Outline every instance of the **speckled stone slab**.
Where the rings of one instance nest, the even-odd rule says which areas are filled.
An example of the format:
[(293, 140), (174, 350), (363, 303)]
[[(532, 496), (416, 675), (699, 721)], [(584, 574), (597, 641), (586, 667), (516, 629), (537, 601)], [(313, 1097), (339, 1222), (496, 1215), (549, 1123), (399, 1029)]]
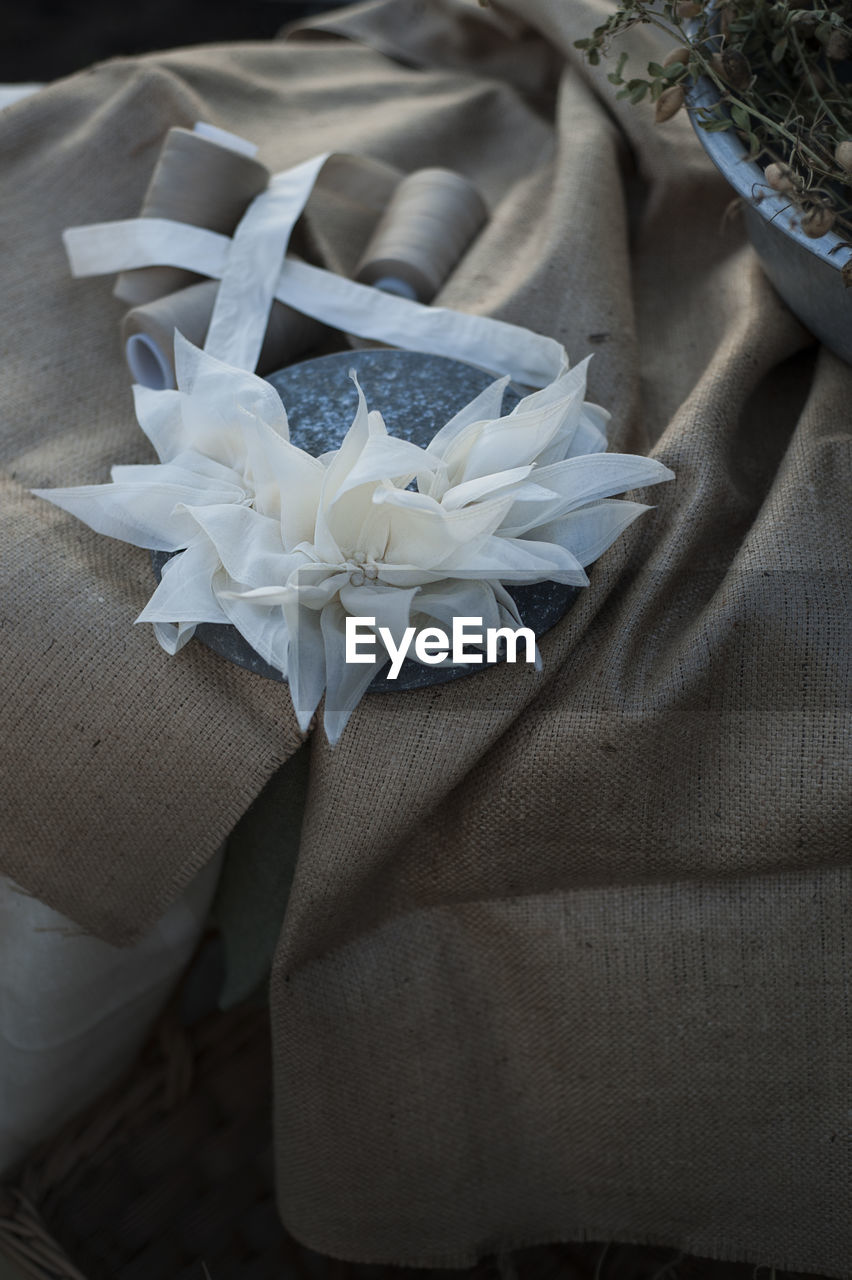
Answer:
[[(269, 376), (267, 380), (276, 388), (286, 408), (293, 443), (316, 457), (339, 446), (357, 410), (357, 392), (348, 374), (355, 369), (370, 408), (380, 409), (389, 432), (424, 447), (448, 420), (493, 381), (491, 375), (463, 363), (440, 357), (393, 349), (369, 349), (332, 354), (293, 365)], [(541, 636), (562, 618), (580, 589), (547, 582), (511, 588), (524, 624)], [(263, 676), (280, 681), (284, 678), (255, 652), (233, 626), (202, 623), (195, 636), (221, 656)], [(406, 659), (396, 680), (390, 681), (380, 672), (370, 686), (370, 692), (397, 692), (445, 682), (482, 671), (482, 664), (462, 667), (429, 667)], [(509, 385), (504, 400), (504, 413), (511, 410), (524, 392)], [(152, 553), (158, 577), (166, 554)]]

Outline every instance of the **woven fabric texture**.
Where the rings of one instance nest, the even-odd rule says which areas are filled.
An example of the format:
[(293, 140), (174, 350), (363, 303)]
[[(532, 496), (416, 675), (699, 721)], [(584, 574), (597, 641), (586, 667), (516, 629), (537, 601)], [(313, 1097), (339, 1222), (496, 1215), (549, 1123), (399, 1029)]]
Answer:
[[(105, 480), (109, 465), (148, 457), (133, 417), (109, 281), (70, 281), (59, 238), (64, 225), (135, 215), (166, 128), (204, 118), (255, 140), (272, 170), (326, 149), (352, 151), (404, 171), (435, 164), (456, 168), (479, 185), (493, 216), (437, 300), (527, 325), (562, 340), (574, 361), (593, 351), (589, 396), (613, 411), (613, 447), (657, 455), (678, 477), (650, 498), (657, 506), (594, 568), (591, 588), (543, 642), (543, 673), (507, 667), (421, 692), (365, 698), (336, 750), (315, 733), (301, 850), (271, 983), (279, 1205), (287, 1228), (313, 1248), (354, 1261), (456, 1266), (511, 1247), (582, 1237), (666, 1244), (699, 1253), (845, 1277), (850, 1274), (849, 1021), (849, 522), (851, 370), (814, 343), (772, 292), (727, 208), (731, 192), (705, 159), (684, 117), (657, 131), (646, 113), (615, 102), (604, 68), (585, 68), (572, 46), (607, 9), (592, 0), (508, 0), (495, 10), (442, 0), (373, 1), (278, 43), (189, 50), (103, 64), (19, 104), (0, 116), (3, 376), (4, 751), (0, 869), (82, 925), (115, 942), (138, 938), (204, 863), (300, 739), (285, 691), (222, 662), (195, 644), (171, 660), (133, 620), (152, 588), (145, 555), (97, 537), (26, 493), (29, 487)], [(355, 187), (318, 193), (303, 227), (303, 249), (342, 271), (353, 268), (377, 215)], [(630, 37), (639, 66), (660, 49), (640, 30)]]
[[(14, 1187), (0, 1184), (0, 1280), (199, 1280), (301, 1280), (403, 1280), (399, 1268), (350, 1263), (316, 1254), (292, 1240), (276, 1213), (270, 1112), (272, 1101), (269, 1023), (264, 1010), (249, 1006), (201, 1017), (189, 1026), (176, 1018), (174, 1005), (167, 1010), (132, 1071), (30, 1157)], [(485, 1258), (472, 1268), (417, 1270), (414, 1280), (754, 1280), (752, 1266), (687, 1256), (673, 1248), (583, 1242), (544, 1246)], [(820, 1280), (806, 1275), (776, 1272), (775, 1280)]]

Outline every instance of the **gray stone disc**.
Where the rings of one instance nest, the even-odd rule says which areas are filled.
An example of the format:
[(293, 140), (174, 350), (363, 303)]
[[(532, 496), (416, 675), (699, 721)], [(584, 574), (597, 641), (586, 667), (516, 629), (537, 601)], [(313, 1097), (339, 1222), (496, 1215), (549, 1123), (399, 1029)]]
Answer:
[[(357, 410), (357, 391), (347, 373), (355, 369), (370, 408), (379, 409), (390, 433), (425, 447), (443, 424), (494, 380), (490, 374), (451, 359), (394, 349), (369, 349), (343, 352), (308, 360), (273, 373), (267, 379), (278, 391), (287, 410), (292, 442), (316, 457), (339, 446)], [(580, 589), (550, 582), (510, 588), (524, 623), (540, 637), (564, 616)], [(233, 626), (201, 623), (195, 636), (219, 655), (254, 672), (279, 682), (286, 678), (264, 661)], [(424, 687), (476, 674), (485, 664), (460, 667), (429, 667), (406, 659), (396, 680), (390, 681), (380, 671), (369, 687), (369, 692), (393, 692)], [(524, 393), (510, 384), (504, 399), (504, 412), (512, 409)], [(154, 551), (152, 558), (157, 578), (168, 554)]]

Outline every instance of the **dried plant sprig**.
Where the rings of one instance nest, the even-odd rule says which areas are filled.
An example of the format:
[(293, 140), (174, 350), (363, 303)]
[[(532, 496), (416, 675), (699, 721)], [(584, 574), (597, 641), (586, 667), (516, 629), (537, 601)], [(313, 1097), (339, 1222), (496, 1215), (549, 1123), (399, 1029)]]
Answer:
[[(689, 84), (706, 75), (716, 86), (720, 95), (714, 106), (694, 108), (696, 122), (707, 131), (734, 131), (747, 146), (749, 157), (764, 167), (767, 186), (786, 196), (797, 211), (800, 228), (814, 239), (833, 231), (841, 235), (840, 247), (852, 249), (852, 0), (823, 5), (811, 0), (721, 0), (717, 4), (686, 0), (669, 0), (661, 5), (647, 0), (622, 0), (605, 22), (575, 44), (595, 66), (609, 53), (612, 40), (638, 23), (660, 27), (676, 44), (662, 63), (649, 62), (645, 76), (625, 77), (627, 54), (622, 51), (608, 79), (620, 89), (616, 96), (638, 104), (646, 99), (655, 105), (657, 123), (670, 119), (683, 106)], [(852, 285), (852, 257), (843, 269), (844, 284)]]

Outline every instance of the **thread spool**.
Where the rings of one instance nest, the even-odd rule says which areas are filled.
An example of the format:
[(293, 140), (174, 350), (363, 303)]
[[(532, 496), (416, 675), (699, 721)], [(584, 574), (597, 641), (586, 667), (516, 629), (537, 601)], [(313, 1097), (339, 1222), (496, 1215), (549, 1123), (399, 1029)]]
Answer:
[[(173, 219), (228, 235), (232, 234), (251, 200), (268, 186), (269, 171), (242, 147), (239, 151), (226, 132), (202, 125), (202, 133), (175, 126), (169, 130), (143, 200), (140, 216)], [(115, 296), (133, 306), (144, 304), (197, 282), (202, 278), (191, 272), (167, 266), (154, 266), (123, 272), (118, 276), (114, 290)]]
[[(127, 313), (122, 324), (122, 336), (127, 362), (135, 382), (156, 389), (174, 388), (175, 384), (174, 353), (174, 334), (176, 329), (197, 346), (203, 347), (219, 287), (219, 281), (207, 280), (134, 308)], [(274, 301), (256, 372), (262, 375), (286, 365), (319, 343), (327, 332), (325, 326), (280, 302)]]
[(480, 195), (468, 180), (451, 170), (433, 168), (415, 171), (399, 183), (354, 273), (357, 281), (428, 304), (435, 296), (488, 218), (486, 207)]

